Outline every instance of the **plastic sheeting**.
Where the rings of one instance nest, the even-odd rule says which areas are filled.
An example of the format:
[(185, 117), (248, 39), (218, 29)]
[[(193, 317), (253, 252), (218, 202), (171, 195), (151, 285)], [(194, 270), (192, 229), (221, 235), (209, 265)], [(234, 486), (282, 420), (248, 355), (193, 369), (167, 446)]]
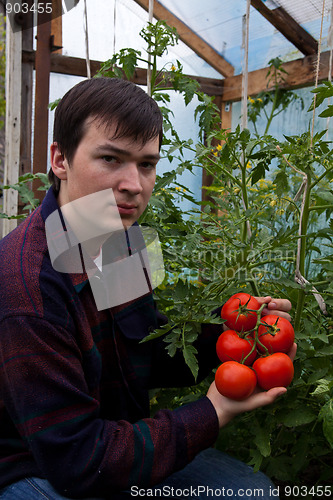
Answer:
[[(169, 10), (235, 67), (235, 74), (242, 73), (242, 24), (246, 9), (246, 0), (177, 0), (159, 0), (162, 5)], [(143, 51), (144, 44), (138, 33), (148, 20), (148, 13), (133, 0), (87, 0), (90, 53), (92, 59), (105, 60), (111, 57), (114, 52), (126, 47), (133, 47)], [(271, 58), (279, 56), (285, 61), (304, 56), (255, 9), (251, 6), (250, 13), (249, 56), (249, 72), (266, 66)], [(324, 4), (324, 18), (322, 50), (327, 50), (327, 38), (330, 21), (330, 13), (332, 6), (332, 0), (266, 0), (265, 5), (271, 9), (281, 6), (306, 30), (319, 41), (322, 12)], [(76, 7), (63, 16), (64, 54), (85, 58), (83, 23), (83, 2), (79, 2)], [(177, 47), (170, 50), (169, 57), (181, 60), (186, 73), (200, 76), (221, 77), (210, 65), (202, 60), (181, 42)]]

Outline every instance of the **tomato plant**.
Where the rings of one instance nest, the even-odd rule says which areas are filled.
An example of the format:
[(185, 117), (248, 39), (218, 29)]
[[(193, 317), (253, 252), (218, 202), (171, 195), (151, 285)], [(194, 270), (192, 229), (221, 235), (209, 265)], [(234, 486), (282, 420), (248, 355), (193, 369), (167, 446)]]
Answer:
[(239, 362), (243, 362), (250, 367), (256, 358), (257, 352), (255, 348), (251, 354), (251, 352), (254, 345), (254, 339), (249, 337), (245, 338), (241, 338), (239, 334), (233, 330), (227, 330), (222, 333), (219, 337), (217, 342), (216, 347), (217, 354), (221, 362), (224, 362), (232, 360)]
[(253, 365), (253, 369), (256, 373), (258, 381), (258, 385), (264, 390), (268, 390), (274, 387), (286, 387), (290, 385), (294, 375), (294, 368), (293, 363), (287, 354), (278, 352), (265, 357), (258, 358)]
[(249, 367), (243, 364), (241, 364), (235, 361), (227, 361), (219, 366), (215, 375), (215, 381), (218, 391), (225, 397), (236, 400), (242, 400), (248, 398), (253, 392), (257, 384), (257, 378), (255, 372)]
[(287, 319), (274, 315), (268, 315), (263, 317), (261, 321), (262, 323), (258, 329), (258, 337), (260, 342), (257, 347), (260, 352), (265, 352), (265, 349), (259, 344), (261, 343), (271, 353), (279, 352), (288, 353), (294, 342), (295, 336), (293, 327)]
[[(192, 96), (197, 93), (195, 84), (183, 75), (179, 61), (168, 71), (168, 65), (157, 66), (160, 38), (152, 32), (157, 42), (156, 49), (150, 44), (150, 52), (154, 54), (152, 94), (160, 103), (166, 122), (163, 150), (163, 156), (173, 162), (163, 175), (159, 175), (149, 204), (139, 223), (157, 229), (163, 250), (166, 279), (162, 286), (155, 290), (159, 309), (170, 321), (150, 337), (164, 335), (168, 353), (172, 356), (181, 351), (195, 378), (198, 372), (195, 343), (203, 325), (214, 322), (221, 323), (221, 318), (210, 314), (229, 297), (241, 290), (257, 296), (287, 297), (292, 303), (292, 313), (298, 348), (295, 369), (297, 380), (277, 405), (266, 407), (251, 415), (251, 426), (248, 414), (240, 416), (220, 431), (217, 447), (262, 470), (271, 477), (290, 484), (320, 484), (333, 476), (333, 366), (332, 362), (333, 344), (333, 287), (333, 220), (333, 149), (324, 131), (326, 119), (317, 120), (316, 127), (319, 131), (312, 138), (306, 113), (301, 117), (306, 129), (295, 134), (283, 119), (283, 141), (266, 134), (267, 127), (256, 119), (254, 134), (252, 114), (248, 130), (238, 126), (232, 131), (221, 131), (220, 110), (216, 109), (217, 127), (213, 128), (214, 106), (208, 95), (198, 94), (199, 105), (194, 114), (199, 126), (199, 140), (180, 139), (173, 125), (178, 119), (171, 114), (172, 92), (164, 95), (164, 84), (183, 94), (189, 109)], [(165, 407), (175, 408), (206, 393), (212, 374), (208, 380), (187, 389), (161, 389), (153, 409)], [(254, 96), (256, 109), (266, 116), (269, 124), (279, 105), (288, 105), (278, 80), (264, 96)], [(204, 169), (214, 182), (203, 190), (204, 198), (193, 196), (182, 174), (195, 168)], [(332, 115), (333, 108), (325, 109), (323, 102), (333, 95), (333, 84), (327, 81), (322, 88), (316, 90), (318, 104)], [(117, 64), (106, 64), (114, 68), (123, 65), (123, 70), (134, 69), (133, 52), (117, 57)], [(304, 88), (301, 95), (307, 101), (312, 92)], [(190, 212), (180, 210), (182, 202), (191, 206)], [(191, 154), (191, 161), (183, 154), (185, 150)], [(270, 75), (277, 73), (275, 63)], [(324, 304), (317, 302), (322, 297)], [(126, 68), (122, 62), (126, 58)]]
[(240, 292), (231, 296), (223, 306), (221, 312), (221, 317), (226, 321), (226, 325), (231, 329), (239, 331), (247, 331), (251, 330), (256, 326), (257, 320), (257, 316), (256, 312), (260, 307), (258, 300), (246, 293)]

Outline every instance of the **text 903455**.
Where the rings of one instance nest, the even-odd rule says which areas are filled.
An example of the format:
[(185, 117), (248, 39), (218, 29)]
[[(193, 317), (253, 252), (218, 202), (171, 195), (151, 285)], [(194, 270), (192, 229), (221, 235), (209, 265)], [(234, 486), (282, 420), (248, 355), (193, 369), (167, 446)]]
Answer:
[(39, 14), (45, 13), (52, 14), (52, 2), (42, 2), (36, 1), (32, 3), (24, 2), (6, 1), (6, 14), (16, 14), (41, 13)]

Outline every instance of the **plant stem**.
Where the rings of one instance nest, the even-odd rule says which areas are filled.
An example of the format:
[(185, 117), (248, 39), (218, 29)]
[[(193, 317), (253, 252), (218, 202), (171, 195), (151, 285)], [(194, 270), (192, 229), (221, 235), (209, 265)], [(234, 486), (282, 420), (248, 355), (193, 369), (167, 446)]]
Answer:
[(266, 355), (270, 353), (269, 352), (267, 348), (260, 342), (258, 334), (258, 327), (260, 326), (261, 322), (261, 317), (262, 311), (266, 305), (267, 304), (262, 304), (259, 309), (260, 310), (254, 311), (257, 315), (257, 321), (255, 326), (253, 330), (255, 334), (254, 337), (254, 343), (251, 350), (247, 356), (242, 360), (242, 363), (245, 363), (246, 359), (253, 353), (256, 348), (258, 344), (264, 349)]
[(332, 171), (333, 170), (333, 166), (329, 168), (315, 180), (312, 183), (310, 187), (311, 189), (321, 181), (327, 174), (328, 173)]
[[(303, 205), (301, 213), (300, 230), (299, 236), (301, 237), (299, 241), (298, 260), (298, 269), (296, 269), (300, 274), (303, 278), (305, 271), (306, 249), (306, 238), (308, 226), (309, 218), (309, 212), (311, 197), (311, 177), (309, 172), (307, 175), (307, 181), (303, 199)], [(295, 318), (295, 329), (299, 331), (300, 325), (301, 317), (304, 306), (305, 298), (305, 293), (304, 289), (300, 289), (298, 294), (298, 298), (296, 311)]]
[(316, 206), (313, 206), (309, 207), (309, 211), (314, 211), (318, 210), (316, 211), (322, 210), (333, 209), (333, 205), (320, 205)]
[(255, 295), (256, 296), (260, 296), (260, 292), (256, 282), (252, 279), (250, 281), (250, 285)]
[(267, 134), (272, 121), (274, 117), (274, 112), (276, 108), (278, 92), (278, 89), (276, 85), (275, 90), (274, 99), (272, 103), (272, 107), (270, 115), (267, 121), (266, 127), (264, 133), (265, 136)]
[[(244, 151), (242, 155), (241, 174), (241, 186), (243, 206), (244, 212), (248, 211), (249, 205), (248, 194), (247, 189), (246, 166), (247, 162), (246, 157)], [(251, 236), (251, 229), (249, 220), (245, 217), (242, 235), (242, 242), (246, 243)], [(254, 294), (257, 296), (261, 295), (257, 283), (252, 278), (249, 281)], [(247, 262), (248, 252), (245, 250), (244, 260), (243, 264), (246, 266)]]
[[(224, 173), (231, 180), (241, 188), (241, 182), (223, 167), (220, 163), (216, 162), (210, 158), (209, 157), (209, 162), (219, 167), (223, 174)], [(218, 179), (218, 177), (215, 171), (210, 169), (211, 168), (207, 165), (203, 166), (207, 172), (215, 178)], [(190, 150), (195, 152), (196, 151), (192, 148), (187, 148)]]

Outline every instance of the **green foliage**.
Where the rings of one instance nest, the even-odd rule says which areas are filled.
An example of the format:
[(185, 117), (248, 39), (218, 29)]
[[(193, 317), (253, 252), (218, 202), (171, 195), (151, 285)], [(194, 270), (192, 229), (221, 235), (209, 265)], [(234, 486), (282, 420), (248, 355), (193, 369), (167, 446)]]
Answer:
[(27, 213), (20, 214), (15, 216), (9, 216), (4, 213), (0, 213), (0, 218), (13, 219), (22, 219), (26, 218), (29, 213), (36, 208), (40, 203), (39, 199), (35, 198), (34, 193), (31, 188), (31, 182), (34, 180), (38, 180), (41, 182), (41, 186), (37, 189), (41, 191), (46, 191), (50, 186), (47, 174), (42, 173), (32, 174), (28, 173), (19, 177), (18, 183), (11, 185), (6, 185), (2, 186), (3, 190), (11, 189), (18, 191), (19, 197), (21, 201), (24, 205), (22, 210)]
[[(315, 94), (315, 98), (312, 103), (308, 111), (312, 111), (315, 103), (317, 107), (321, 105), (326, 99), (330, 99), (333, 95), (333, 86), (331, 82), (328, 81), (323, 83), (322, 85), (311, 91)], [(321, 112), (320, 117), (329, 117), (333, 116), (333, 105), (329, 104), (325, 110)]]
[(292, 102), (296, 101), (300, 101), (303, 109), (303, 100), (292, 91), (283, 88), (286, 72), (282, 66), (283, 61), (279, 58), (274, 58), (269, 61), (269, 67), (266, 78), (267, 78), (267, 90), (261, 92), (254, 98), (248, 97), (248, 119), (253, 124), (256, 134), (258, 135), (257, 123), (260, 118), (262, 123), (263, 117), (266, 121), (266, 126), (264, 130), (264, 134), (267, 134), (273, 119), (279, 114), (285, 111)]
[(52, 111), (56, 108), (59, 103), (61, 99), (59, 98), (54, 101), (50, 103), (49, 102), (48, 108)]
[(102, 65), (97, 77), (102, 76), (114, 77), (131, 79), (134, 75), (135, 69), (141, 62), (149, 66), (151, 77), (151, 94), (157, 102), (161, 103), (160, 107), (165, 121), (165, 133), (170, 132), (171, 138), (179, 141), (179, 137), (172, 123), (172, 112), (167, 105), (170, 101), (169, 91), (175, 91), (184, 96), (184, 101), (187, 106), (196, 97), (199, 102), (194, 115), (198, 119), (201, 139), (210, 129), (215, 121), (219, 121), (218, 114), (218, 108), (213, 104), (213, 99), (199, 90), (199, 82), (183, 74), (183, 69), (180, 61), (158, 68), (158, 58), (165, 54), (170, 46), (174, 46), (178, 41), (178, 35), (175, 29), (170, 27), (162, 20), (155, 23), (148, 23), (146, 27), (141, 30), (140, 35), (147, 44), (147, 56), (143, 57), (141, 52), (130, 48), (122, 49)]
[(140, 34), (147, 45), (147, 53), (151, 55), (155, 58), (160, 57), (168, 51), (168, 47), (175, 46), (178, 42), (179, 37), (177, 32), (175, 28), (168, 26), (165, 21), (159, 21), (156, 23), (148, 23), (146, 27), (142, 29)]

